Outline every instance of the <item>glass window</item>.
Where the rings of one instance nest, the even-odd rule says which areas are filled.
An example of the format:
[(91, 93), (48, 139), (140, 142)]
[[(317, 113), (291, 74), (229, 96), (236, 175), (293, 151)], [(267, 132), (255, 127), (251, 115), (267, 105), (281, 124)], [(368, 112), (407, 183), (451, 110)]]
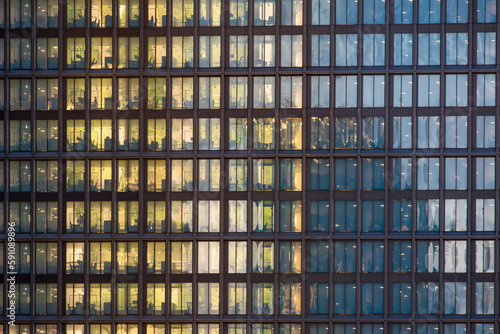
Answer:
[(476, 59), (478, 65), (488, 65), (495, 64), (496, 58), (496, 32), (478, 32), (476, 42), (477, 40), (477, 61)]
[(392, 231), (403, 232), (411, 231), (411, 219), (412, 221), (411, 214), (411, 200), (401, 200), (393, 200), (393, 218)]
[(468, 78), (467, 74), (446, 74), (446, 106), (454, 106), (463, 107), (467, 106), (468, 100), (467, 98)]
[(139, 0), (118, 0), (118, 27), (122, 28), (131, 27), (139, 27)]
[(478, 0), (477, 3), (477, 22), (482, 23), (489, 23), (496, 22), (496, 1), (494, 0)]
[(248, 26), (248, 0), (230, 0), (229, 8), (230, 14), (229, 13), (230, 21), (230, 26)]
[(273, 301), (274, 291), (274, 283), (252, 283), (252, 314), (263, 314), (265, 315), (274, 313)]
[(270, 191), (274, 190), (274, 181), (275, 163), (274, 159), (253, 159), (253, 191)]
[(392, 189), (397, 190), (411, 190), (412, 178), (412, 158), (393, 158), (393, 185)]
[[(247, 142), (248, 140), (247, 135), (248, 125), (247, 127), (248, 120), (245, 118), (229, 118), (229, 150), (247, 150)], [(254, 134), (254, 140), (258, 140), (256, 138), (257, 134)], [(274, 122), (273, 124), (273, 130), (274, 128)], [(273, 137), (273, 143), (274, 141), (274, 135)]]
[(384, 206), (383, 201), (379, 201), (363, 200), (362, 203), (362, 231), (384, 231)]
[(467, 135), (468, 131), (467, 129), (468, 125), (467, 116), (446, 116), (445, 120), (446, 120), (445, 142), (446, 148), (467, 148)]
[(331, 5), (330, 1), (326, 0), (313, 0), (312, 3), (311, 17), (312, 25), (329, 25), (330, 23), (330, 17)]
[(10, 161), (10, 172), (9, 176), (10, 182), (9, 187), (9, 191), (14, 192), (29, 192), (31, 189), (31, 170), (30, 161)]
[(492, 158), (476, 157), (476, 189), (495, 189), (495, 160), (496, 159)]
[(494, 74), (476, 74), (476, 106), (495, 106), (495, 100), (496, 80)]
[(247, 241), (229, 241), (227, 245), (228, 257), (228, 273), (247, 273)]
[(199, 67), (203, 68), (214, 67), (220, 67), (221, 49), (220, 51), (221, 45), (221, 41), (220, 36), (199, 36)]
[(248, 67), (248, 36), (244, 35), (234, 35), (229, 37), (229, 67)]
[[(66, 308), (65, 315), (83, 315), (84, 313), (84, 283), (66, 283), (65, 286), (66, 304)], [(27, 286), (25, 290), (29, 290), (29, 284), (22, 284)], [(83, 332), (83, 324), (81, 329)]]
[(394, 75), (393, 78), (394, 82), (393, 107), (411, 107), (412, 105), (412, 75)]
[(199, 90), (198, 109), (218, 109), (221, 107), (220, 102), (220, 98), (221, 94), (220, 91), (221, 87), (220, 82), (220, 77), (199, 77)]
[(31, 79), (10, 79), (10, 111), (23, 110), (31, 110)]
[(446, 0), (446, 23), (468, 23), (468, 12), (469, 0)]
[[(418, 65), (440, 65), (440, 33), (418, 33)], [(424, 1), (426, 0), (419, 0)]]
[[(393, 63), (397, 66), (408, 66), (412, 65), (413, 35), (408, 33), (400, 34), (396, 33), (398, 34), (394, 34), (394, 58)], [(414, 2), (407, 0), (396, 0), (397, 3), (401, 1), (405, 2), (409, 2), (412, 6)]]
[(248, 178), (247, 167), (247, 159), (229, 159), (229, 178), (228, 185), (229, 191), (247, 191), (247, 182)]
[(330, 145), (330, 126), (329, 117), (310, 117), (310, 149), (320, 150), (324, 150), (329, 149)]
[(193, 109), (193, 77), (172, 77), (171, 82), (172, 86), (171, 102), (172, 109)]
[(192, 296), (192, 283), (171, 283), (170, 300), (170, 315), (187, 315), (193, 313)]
[(198, 273), (212, 273), (214, 274), (219, 273), (220, 259), (220, 251), (219, 242), (214, 241), (208, 242), (203, 242), (199, 241), (198, 244)]
[(105, 109), (108, 110), (112, 109), (112, 78), (91, 78), (91, 84), (90, 109), (95, 110), (101, 110)]
[(198, 134), (199, 134), (198, 141), (198, 150), (220, 150), (220, 118), (198, 118), (199, 129)]
[(302, 206), (301, 201), (280, 201), (280, 232), (300, 232), (302, 224), (301, 220), (302, 216)]
[(112, 37), (91, 37), (91, 69), (110, 69), (113, 67), (112, 60)]
[(314, 283), (310, 283), (309, 288), (310, 286), (309, 293), (310, 293), (309, 312), (311, 314), (328, 314), (328, 283), (320, 283), (316, 282)]
[(494, 282), (475, 282), (475, 314), (481, 314), (485, 315), (490, 314), (494, 314), (495, 297), (494, 288)]
[[(247, 298), (246, 297), (247, 292), (246, 291), (246, 283), (238, 283), (228, 282), (228, 302), (227, 306), (228, 310), (227, 313), (235, 315), (236, 314), (241, 314), (245, 315), (246, 313)], [(245, 332), (237, 331), (240, 333), (244, 333)], [(232, 332), (236, 334), (236, 331)]]
[(468, 62), (468, 33), (446, 33), (446, 65), (466, 65)]
[(363, 2), (363, 24), (385, 24), (385, 0), (367, 0)]
[(440, 95), (442, 94), (436, 92), (440, 92), (440, 75), (418, 75), (418, 107), (436, 107), (440, 106)]
[(362, 161), (362, 190), (384, 190), (384, 158), (364, 158)]
[[(198, 283), (198, 314), (206, 314), (215, 315), (219, 314), (219, 283)], [(173, 328), (171, 324), (171, 331)]]
[[(58, 69), (58, 38), (37, 38), (36, 43), (37, 43), (36, 58), (36, 69)], [(3, 68), (4, 66), (3, 49), (3, 45), (0, 50), (0, 67)], [(51, 0), (49, 1), (55, 1)]]
[[(148, 61), (147, 68), (167, 68), (167, 61), (166, 36), (156, 36), (154, 37), (148, 37)], [(130, 37), (128, 42), (133, 42), (135, 46), (136, 38), (138, 43), (138, 38)], [(139, 60), (137, 52), (137, 57), (133, 57), (132, 60), (134, 61)], [(135, 50), (135, 48), (131, 48), (129, 45), (128, 50)], [(120, 52), (121, 56), (128, 54), (126, 53)], [(126, 42), (125, 38), (122, 42)], [(120, 38), (119, 39), (119, 45), (120, 43)], [(125, 43), (121, 45), (126, 45)], [(132, 63), (135, 65), (136, 63)]]
[(117, 201), (117, 233), (138, 233), (139, 206), (137, 201)]
[(494, 273), (495, 257), (495, 248), (493, 240), (475, 240), (475, 273)]
[(189, 118), (190, 119), (178, 119), (176, 118), (171, 120), (172, 128), (172, 136), (171, 140), (172, 150), (193, 150), (193, 119)]
[[(370, 75), (363, 75), (363, 107), (383, 107), (385, 103), (384, 104), (384, 99), (385, 79), (383, 75), (378, 75), (374, 76)], [(396, 85), (395, 88), (396, 91)]]
[(467, 241), (463, 240), (446, 240), (444, 243), (444, 257), (445, 259), (444, 264), (444, 268), (446, 273), (465, 273), (467, 270)]
[(167, 2), (166, 0), (148, 0), (148, 27), (167, 27), (167, 18), (166, 14)]
[(329, 159), (321, 158), (316, 158), (312, 159), (308, 159), (310, 171), (310, 190), (329, 190), (330, 186), (330, 164)]
[[(36, 229), (35, 233), (57, 233), (58, 219), (57, 206), (57, 202), (36, 202), (36, 215), (35, 217)], [(3, 216), (3, 205), (0, 209), (0, 215)]]
[(199, 26), (220, 26), (221, 20), (221, 0), (201, 0), (199, 7)]
[(431, 199), (427, 200), (417, 200), (417, 231), (438, 231), (440, 227), (439, 220), (439, 199)]
[(171, 232), (176, 233), (186, 233), (193, 232), (193, 201), (189, 200), (190, 201), (171, 201)]
[[(358, 40), (358, 36), (355, 34), (336, 34), (336, 51), (335, 49), (336, 56), (336, 66), (357, 66)], [(337, 1), (337, 5), (338, 4), (343, 1)], [(354, 1), (350, 0), (348, 1)]]
[(320, 232), (324, 232), (329, 231), (329, 201), (310, 201), (310, 231)]
[(166, 222), (165, 224), (166, 219), (165, 202), (163, 201), (147, 201), (147, 233), (161, 233), (166, 232)]
[(198, 191), (220, 191), (220, 180), (221, 176), (220, 169), (220, 160), (214, 159), (198, 159), (198, 177), (199, 175), (198, 184)]
[(311, 108), (328, 108), (330, 105), (330, 76), (310, 76), (311, 84), (311, 89), (310, 93), (311, 99)]
[[(72, 192), (77, 191), (79, 192), (84, 191), (85, 181), (85, 160), (68, 160), (66, 164), (66, 192)], [(25, 167), (29, 169), (29, 164)], [(13, 161), (11, 165), (15, 162)]]
[(329, 248), (328, 241), (311, 241), (309, 244), (310, 257), (310, 261), (308, 270), (312, 273), (327, 273), (329, 269)]
[(445, 231), (467, 231), (467, 200), (463, 199), (445, 199)]
[(281, 0), (281, 25), (302, 25), (303, 19), (303, 0)]
[[(279, 301), (279, 313), (283, 315), (301, 315), (301, 283), (288, 283), (280, 282)], [(300, 327), (298, 332), (300, 334)]]
[(58, 28), (58, 1), (54, 0), (39, 0), (35, 3), (37, 3), (37, 28)]
[(90, 134), (90, 151), (111, 151), (112, 147), (112, 119), (92, 119), (90, 126), (91, 129)]
[(91, 0), (91, 28), (99, 28), (112, 27), (112, 22), (113, 8), (111, 0)]
[(439, 148), (440, 144), (440, 123), (439, 116), (420, 116), (417, 118), (418, 124), (418, 138), (417, 142), (418, 148)]
[(229, 109), (243, 109), (247, 108), (248, 98), (248, 77), (238, 76), (238, 77), (232, 75), (229, 79)]
[[(361, 300), (362, 304), (361, 311), (362, 314), (383, 314), (383, 290), (384, 288), (383, 283), (361, 283)], [(365, 329), (361, 330), (366, 333)]]
[(172, 53), (171, 64), (172, 68), (193, 68), (193, 56), (194, 40), (193, 36), (172, 36)]
[(254, 0), (254, 26), (264, 26), (275, 25), (275, 11), (276, 9), (275, 0)]
[(293, 117), (280, 118), (280, 149), (289, 150), (298, 150), (302, 149), (302, 118)]
[(252, 272), (257, 273), (274, 273), (274, 241), (253, 241), (253, 257)]
[[(425, 282), (421, 283), (417, 283), (417, 292), (416, 296), (417, 300), (417, 314), (438, 314), (439, 296), (439, 283), (433, 282)], [(426, 329), (425, 332), (417, 332), (420, 333), (432, 333)]]
[(280, 190), (285, 191), (302, 191), (302, 159), (291, 159), (281, 158), (280, 161)]
[(413, 4), (414, 4), (413, 0), (395, 0), (394, 5), (394, 23), (397, 24), (409, 24), (413, 23)]
[(139, 160), (118, 160), (118, 173), (117, 192), (137, 192), (139, 187), (138, 183), (139, 183)]
[[(281, 35), (281, 67), (302, 67), (302, 35)], [(311, 38), (314, 44), (314, 35)]]
[(148, 144), (147, 149), (151, 151), (161, 151), (166, 149), (166, 119), (147, 119), (148, 129), (148, 139), (147, 137)]
[(85, 27), (85, 7), (86, 1), (82, 0), (69, 0), (67, 3), (67, 28), (78, 28)]
[(467, 158), (445, 158), (446, 167), (445, 174), (446, 175), (445, 182), (445, 189), (467, 189)]
[(172, 3), (172, 26), (177, 27), (184, 27), (193, 26), (194, 3), (193, 0), (173, 0)]
[(253, 108), (275, 108), (275, 77), (267, 76), (253, 76), (254, 83), (253, 90), (254, 94), (253, 103)]
[[(253, 118), (253, 149), (258, 150), (273, 150), (275, 147), (275, 118)], [(244, 133), (246, 138), (246, 125)], [(245, 147), (246, 150), (246, 144)]]
[[(118, 37), (118, 49), (119, 51), (117, 68), (139, 68), (139, 37)], [(164, 37), (149, 37), (148, 42), (148, 50), (149, 60), (148, 67), (156, 68), (165, 67), (167, 65), (162, 63), (162, 59), (165, 60), (165, 44), (166, 42)], [(105, 61), (111, 66), (112, 60), (108, 56)], [(161, 44), (163, 41), (163, 49)]]
[(170, 242), (171, 252), (171, 273), (174, 274), (188, 273), (192, 273), (192, 242), (184, 241), (180, 242)]
[(362, 147), (370, 149), (378, 149), (384, 147), (384, 117), (362, 117), (363, 131), (363, 138)]
[(282, 241), (280, 243), (280, 273), (300, 273), (302, 268), (301, 253), (301, 245), (300, 241), (298, 242)]
[[(392, 283), (392, 312), (395, 314), (411, 314), (411, 283)], [(395, 334), (395, 330), (393, 325), (393, 333)]]
[(494, 231), (495, 221), (494, 219), (495, 215), (495, 199), (476, 199), (475, 204), (476, 202), (475, 219), (475, 231)]
[(335, 272), (338, 273), (356, 272), (356, 241), (334, 241), (334, 262)]
[(355, 117), (335, 117), (335, 149), (353, 149), (357, 147), (357, 122)]
[(26, 120), (21, 121), (11, 120), (9, 123), (10, 132), (9, 136), (10, 142), (10, 152), (31, 151), (31, 122)]
[(495, 146), (495, 116), (476, 116), (476, 148), (491, 148)]
[(439, 158), (417, 158), (417, 190), (435, 190), (439, 189)]
[[(311, 66), (330, 66), (330, 35), (324, 34), (320, 35), (314, 34), (311, 37)], [(319, 1), (327, 2), (325, 0), (314, 0)], [(283, 42), (283, 35), (282, 37), (282, 44)]]
[[(385, 65), (385, 34), (363, 34), (363, 66), (381, 66)], [(369, 0), (364, 2), (365, 4), (368, 2), (373, 1), (377, 2), (381, 0)], [(385, 10), (382, 11), (385, 12)]]
[(412, 117), (393, 117), (393, 148), (412, 148)]
[(58, 167), (57, 161), (37, 160), (36, 165), (37, 166), (36, 183), (37, 192), (57, 192)]
[(281, 76), (281, 108), (302, 108), (302, 76)]
[(444, 314), (465, 314), (466, 310), (467, 300), (467, 284), (464, 282), (444, 282), (445, 291), (444, 294)]
[(255, 35), (254, 38), (254, 55), (253, 53), (254, 62), (253, 67), (275, 67), (275, 35)]
[[(228, 232), (247, 232), (247, 200), (228, 200)], [(256, 217), (254, 214), (254, 218)]]
[(148, 160), (147, 163), (148, 174), (147, 179), (147, 192), (161, 192), (166, 191), (166, 160)]
[(440, 23), (440, 16), (441, 0), (419, 0), (418, 2), (419, 14), (418, 12), (419, 19), (419, 23)]

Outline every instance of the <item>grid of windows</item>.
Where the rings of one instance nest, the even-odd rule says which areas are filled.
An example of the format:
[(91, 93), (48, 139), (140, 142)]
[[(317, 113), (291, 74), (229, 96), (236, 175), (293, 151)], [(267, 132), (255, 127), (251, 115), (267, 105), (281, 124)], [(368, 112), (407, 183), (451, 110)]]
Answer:
[[(0, 326), (0, 333), (239, 334), (324, 334), (495, 333), (498, 329), (498, 276), (497, 176), (498, 146), (496, 119), (500, 119), (496, 37), (498, 33), (496, 0), (308, 0), (67, 0), (0, 0), (0, 221), (0, 233), (7, 234), (7, 222), (15, 222), (17, 279), (14, 290), (17, 329)], [(5, 242), (0, 242), (0, 319), (6, 320), (8, 289)]]

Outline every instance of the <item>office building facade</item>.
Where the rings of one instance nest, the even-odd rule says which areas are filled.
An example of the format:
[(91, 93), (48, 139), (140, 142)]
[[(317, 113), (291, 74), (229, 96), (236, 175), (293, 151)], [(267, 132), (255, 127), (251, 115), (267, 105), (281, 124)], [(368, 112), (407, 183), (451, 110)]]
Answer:
[[(0, 213), (1, 217), (0, 268), (0, 333), (97, 334), (300, 334), (498, 334), (500, 300), (499, 296), (498, 171), (500, 143), (496, 121), (500, 116), (497, 12), (496, 0), (64, 0), (0, 0)], [(15, 268), (8, 267), (7, 222), (14, 222), (16, 234)], [(16, 272), (14, 290), (16, 327), (7, 326), (11, 272)]]

